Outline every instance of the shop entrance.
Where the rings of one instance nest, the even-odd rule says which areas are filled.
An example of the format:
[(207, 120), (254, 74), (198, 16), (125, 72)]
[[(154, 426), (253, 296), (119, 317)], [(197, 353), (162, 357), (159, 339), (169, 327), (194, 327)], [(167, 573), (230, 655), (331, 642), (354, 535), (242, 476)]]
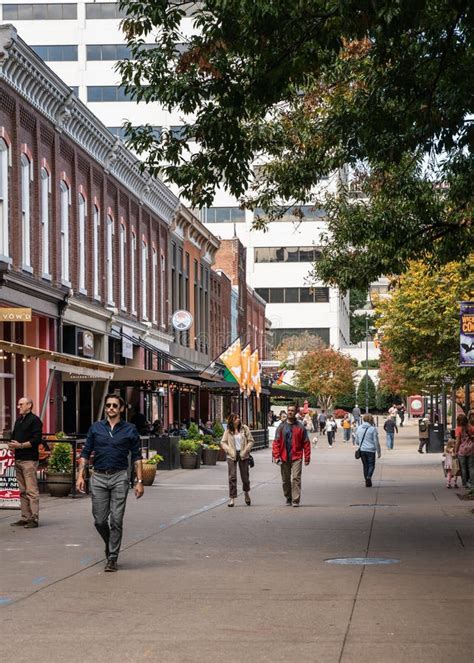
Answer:
[(91, 381), (79, 382), (63, 382), (63, 428), (65, 433), (70, 434), (74, 433), (82, 435), (85, 435), (93, 421), (94, 403), (94, 383)]

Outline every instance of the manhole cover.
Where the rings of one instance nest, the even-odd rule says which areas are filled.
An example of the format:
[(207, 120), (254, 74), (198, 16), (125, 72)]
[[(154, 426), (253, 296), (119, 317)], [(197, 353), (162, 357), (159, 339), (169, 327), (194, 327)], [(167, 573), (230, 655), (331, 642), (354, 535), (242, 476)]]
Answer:
[(346, 565), (381, 565), (396, 564), (401, 562), (397, 559), (382, 558), (337, 558), (324, 560), (329, 564)]
[(351, 504), (350, 507), (367, 507), (365, 508), (372, 507), (396, 507), (399, 505), (393, 504)]

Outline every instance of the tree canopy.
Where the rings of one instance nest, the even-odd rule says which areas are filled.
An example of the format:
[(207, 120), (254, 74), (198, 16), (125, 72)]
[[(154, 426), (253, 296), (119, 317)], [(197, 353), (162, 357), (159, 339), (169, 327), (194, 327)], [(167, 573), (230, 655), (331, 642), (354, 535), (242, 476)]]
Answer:
[(334, 402), (352, 392), (354, 388), (354, 374), (355, 368), (351, 358), (332, 348), (321, 347), (317, 350), (309, 353), (300, 358), (295, 369), (295, 381), (297, 386), (316, 397), (320, 406), (326, 410), (331, 409)]
[[(222, 185), (246, 207), (257, 211), (254, 224), (260, 228), (290, 207), (300, 216), (303, 203), (325, 208), (329, 225), (322, 258), (315, 266), (315, 276), (343, 288), (366, 286), (381, 274), (402, 272), (411, 258), (425, 258), (437, 266), (468, 254), (472, 223), (473, 140), (474, 60), (472, 50), (474, 5), (466, 0), (402, 0), (398, 1), (335, 0), (204, 0), (198, 3), (179, 0), (122, 0), (120, 4), (128, 13), (122, 24), (132, 56), (117, 65), (125, 87), (139, 102), (159, 102), (166, 111), (180, 111), (185, 125), (180, 135), (165, 131), (158, 137), (151, 126), (128, 127), (129, 145), (144, 156), (144, 167), (176, 184), (194, 207), (211, 206), (216, 189)], [(338, 190), (326, 196), (317, 185), (333, 173), (341, 175)], [(142, 47), (153, 40), (154, 48)]]

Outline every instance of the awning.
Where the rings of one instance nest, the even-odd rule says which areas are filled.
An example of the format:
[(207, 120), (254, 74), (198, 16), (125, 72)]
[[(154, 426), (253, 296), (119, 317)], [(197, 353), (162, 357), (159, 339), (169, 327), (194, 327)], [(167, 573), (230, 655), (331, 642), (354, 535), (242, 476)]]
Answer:
[(281, 397), (287, 400), (288, 399), (304, 398), (305, 400), (311, 396), (307, 392), (296, 389), (288, 388), (282, 388), (275, 386), (270, 386), (269, 391), (272, 398)]
[(134, 367), (124, 366), (114, 366), (114, 372), (113, 381), (124, 382), (141, 381), (148, 380), (153, 381), (172, 382), (194, 386), (200, 386), (200, 381), (192, 379), (161, 372)]
[(12, 342), (3, 340), (0, 340), (0, 350), (16, 354), (19, 354), (31, 359), (42, 359), (48, 361), (48, 367), (72, 375), (84, 375), (94, 379), (112, 379), (116, 366), (96, 360), (84, 358), (76, 356)]

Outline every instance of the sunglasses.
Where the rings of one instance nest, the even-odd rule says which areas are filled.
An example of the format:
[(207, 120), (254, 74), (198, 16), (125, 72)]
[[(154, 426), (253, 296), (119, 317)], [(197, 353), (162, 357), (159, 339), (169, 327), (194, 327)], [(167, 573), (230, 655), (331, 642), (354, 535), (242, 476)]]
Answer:
[(119, 404), (113, 403), (106, 403), (105, 406), (105, 408), (110, 408), (117, 409), (121, 406)]

